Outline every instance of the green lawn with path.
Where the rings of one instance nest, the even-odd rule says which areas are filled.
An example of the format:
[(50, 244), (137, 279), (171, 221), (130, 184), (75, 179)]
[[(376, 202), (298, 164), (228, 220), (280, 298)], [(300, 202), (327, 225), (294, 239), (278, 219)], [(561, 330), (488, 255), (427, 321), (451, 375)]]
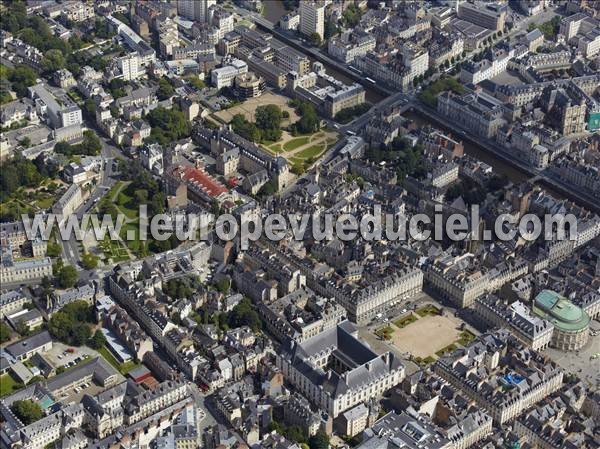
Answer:
[(106, 258), (110, 258), (114, 263), (122, 261), (129, 260), (129, 256), (127, 251), (119, 241), (115, 241), (111, 240), (107, 234), (103, 241), (98, 243), (98, 246), (103, 253)]
[[(137, 221), (130, 223), (124, 223), (121, 229), (120, 236), (129, 249), (136, 254), (140, 255), (144, 243), (140, 240), (139, 235), (139, 226)], [(133, 231), (134, 239), (130, 241), (127, 236), (129, 230)]]
[(302, 146), (307, 144), (310, 140), (310, 136), (304, 136), (302, 137), (295, 138), (293, 139), (288, 141), (283, 144), (283, 149), (286, 151), (291, 151), (296, 149)]
[(307, 159), (319, 156), (321, 154), (325, 151), (325, 146), (321, 144), (317, 144), (312, 146), (297, 153), (296, 152), (294, 156), (299, 157), (305, 159)]
[(282, 147), (280, 143), (275, 143), (277, 144), (270, 145), (269, 148), (272, 151), (276, 153), (282, 153), (283, 151)]

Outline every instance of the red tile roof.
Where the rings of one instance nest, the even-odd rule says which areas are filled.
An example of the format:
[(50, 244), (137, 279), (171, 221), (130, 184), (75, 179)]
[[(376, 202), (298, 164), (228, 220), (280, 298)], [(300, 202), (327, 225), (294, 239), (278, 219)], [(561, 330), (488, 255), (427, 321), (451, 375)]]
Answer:
[(226, 187), (203, 170), (202, 169), (186, 166), (180, 166), (174, 171), (178, 175), (182, 175), (183, 180), (189, 183), (196, 185), (212, 197), (216, 197), (228, 191)]

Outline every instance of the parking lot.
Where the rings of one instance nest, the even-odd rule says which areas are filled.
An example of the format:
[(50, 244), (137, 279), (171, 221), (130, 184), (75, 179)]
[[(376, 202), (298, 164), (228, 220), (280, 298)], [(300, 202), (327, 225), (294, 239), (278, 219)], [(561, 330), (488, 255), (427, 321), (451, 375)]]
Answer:
[(98, 353), (92, 349), (86, 346), (76, 347), (72, 347), (56, 341), (54, 341), (53, 344), (52, 349), (45, 353), (44, 356), (57, 370), (60, 367), (69, 368), (83, 361), (84, 359), (98, 356)]

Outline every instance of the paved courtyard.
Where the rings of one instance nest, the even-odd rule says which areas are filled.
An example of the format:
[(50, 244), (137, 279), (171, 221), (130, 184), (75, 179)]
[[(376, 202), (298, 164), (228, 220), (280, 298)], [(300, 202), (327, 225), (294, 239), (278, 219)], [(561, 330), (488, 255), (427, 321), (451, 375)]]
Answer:
[(393, 343), (401, 352), (408, 352), (417, 357), (425, 358), (433, 355), (438, 351), (455, 342), (460, 338), (460, 328), (461, 321), (453, 317), (436, 315), (437, 316), (427, 316), (420, 318), (416, 321), (404, 327), (399, 329), (394, 326), (394, 332), (392, 338)]
[[(545, 349), (544, 353), (550, 357), (562, 368), (568, 373), (575, 374), (585, 383), (592, 388), (596, 389), (600, 388), (600, 357), (593, 359), (592, 356), (600, 352), (600, 335), (590, 336), (589, 340), (585, 346), (578, 351), (567, 352), (552, 348)], [(597, 321), (591, 321), (591, 329), (600, 329), (600, 323)]]

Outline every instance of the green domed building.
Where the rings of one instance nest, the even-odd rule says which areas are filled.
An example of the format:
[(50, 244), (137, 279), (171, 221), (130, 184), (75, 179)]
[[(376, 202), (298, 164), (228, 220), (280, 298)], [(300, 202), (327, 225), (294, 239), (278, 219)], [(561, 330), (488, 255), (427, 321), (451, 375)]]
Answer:
[(556, 348), (566, 351), (578, 350), (587, 343), (589, 336), (589, 328), (590, 318), (584, 310), (574, 304), (566, 298), (551, 290), (543, 290), (536, 296), (533, 306), (533, 312), (538, 316), (552, 323), (554, 327), (551, 345)]

